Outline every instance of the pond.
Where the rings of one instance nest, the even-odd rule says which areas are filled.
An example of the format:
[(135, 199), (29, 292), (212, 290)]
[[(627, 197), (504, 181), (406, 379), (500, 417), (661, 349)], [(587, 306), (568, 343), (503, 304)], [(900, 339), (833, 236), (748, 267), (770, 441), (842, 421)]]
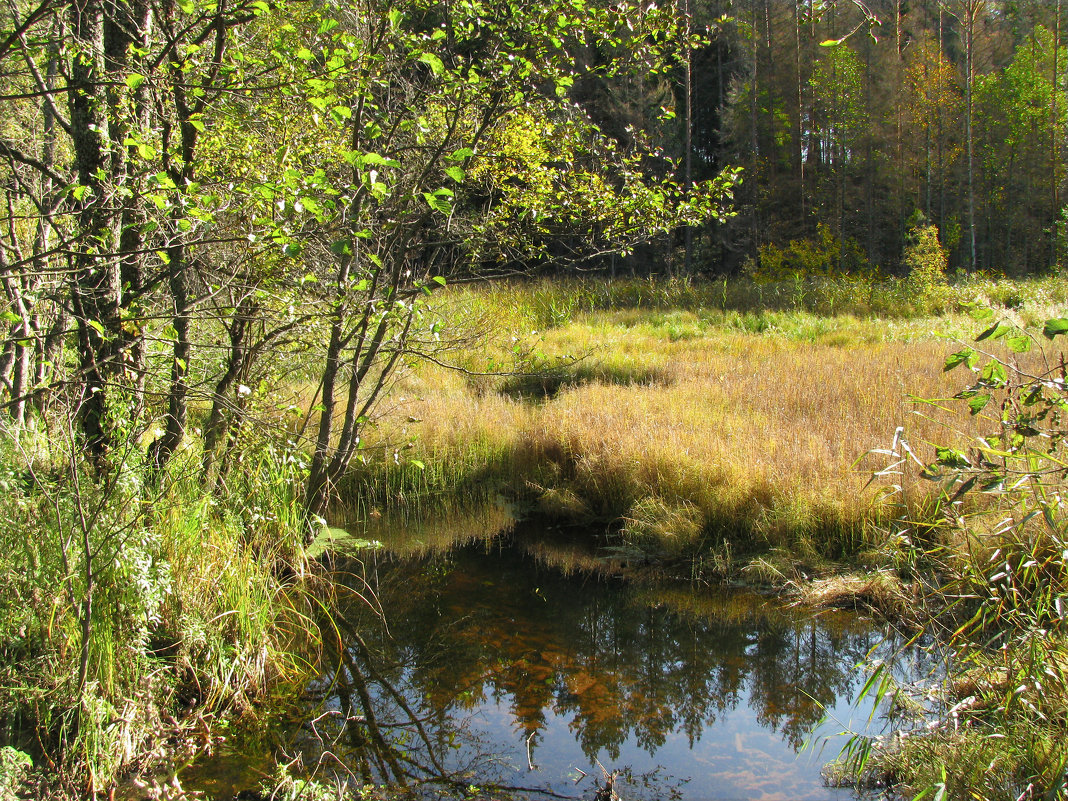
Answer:
[(852, 791), (825, 786), (820, 770), (845, 744), (838, 731), (865, 729), (872, 707), (852, 704), (867, 675), (859, 666), (884, 645), (884, 635), (870, 620), (849, 611), (805, 612), (749, 590), (633, 581), (547, 564), (544, 542), (510, 535), (438, 552), (401, 557), (387, 550), (369, 551), (336, 564), (354, 599), (335, 616), (342, 645), (326, 655), (323, 673), (309, 690), (309, 712), (288, 746), (318, 775), (358, 784), (386, 781), (407, 783), (425, 798), (478, 786), (495, 798), (592, 798), (610, 775), (622, 799), (846, 799)]
[[(850, 612), (804, 613), (750, 591), (629, 582), (551, 567), (515, 538), (499, 539), (405, 560), (377, 552), (346, 565), (352, 586), (370, 601), (346, 611), (347, 644), (314, 688), (323, 707), (303, 740), (327, 743), (331, 755), (361, 780), (448, 775), (454, 783), (526, 789), (572, 797), (589, 797), (606, 775), (618, 773), (614, 788), (625, 798), (740, 799), (827, 799), (850, 794), (824, 786), (820, 767), (841, 748), (836, 731), (864, 728), (871, 708), (853, 709), (853, 701), (865, 678), (861, 665), (885, 639), (870, 621)], [(802, 747), (832, 736), (825, 750)]]

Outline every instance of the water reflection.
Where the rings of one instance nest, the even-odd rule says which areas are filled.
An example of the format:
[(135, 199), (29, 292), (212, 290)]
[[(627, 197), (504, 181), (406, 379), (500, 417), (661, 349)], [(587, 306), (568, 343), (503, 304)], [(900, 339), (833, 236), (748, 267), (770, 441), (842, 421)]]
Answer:
[(847, 717), (852, 696), (865, 677), (856, 667), (882, 638), (868, 622), (843, 614), (809, 617), (792, 614), (753, 594), (740, 592), (697, 595), (679, 590), (633, 589), (618, 581), (566, 575), (544, 567), (512, 545), (462, 547), (446, 556), (401, 560), (380, 556), (349, 564), (354, 588), (373, 591), (387, 615), (383, 623), (361, 602), (344, 611), (344, 644), (316, 689), (325, 706), (304, 744), (328, 752), (359, 780), (439, 777), (450, 783), (531, 787), (570, 797), (591, 797), (602, 766), (625, 770), (624, 798), (680, 796), (687, 799), (774, 798), (835, 798), (837, 791), (821, 787), (818, 759), (798, 759), (795, 753), (827, 709)]

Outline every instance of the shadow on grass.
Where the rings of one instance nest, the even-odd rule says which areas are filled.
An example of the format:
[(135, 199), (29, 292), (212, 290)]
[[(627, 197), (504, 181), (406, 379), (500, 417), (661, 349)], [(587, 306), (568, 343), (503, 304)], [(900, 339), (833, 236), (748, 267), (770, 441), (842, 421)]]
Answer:
[(596, 383), (623, 386), (668, 386), (675, 380), (664, 369), (642, 365), (615, 365), (575, 363), (540, 371), (513, 375), (502, 379), (491, 389), (499, 394), (515, 399), (535, 403), (550, 400), (566, 389)]

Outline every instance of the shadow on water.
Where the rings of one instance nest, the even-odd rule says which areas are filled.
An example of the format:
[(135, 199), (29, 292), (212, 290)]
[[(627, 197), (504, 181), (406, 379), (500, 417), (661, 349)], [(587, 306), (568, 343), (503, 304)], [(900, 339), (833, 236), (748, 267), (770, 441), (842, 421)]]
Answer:
[(794, 613), (769, 599), (744, 591), (691, 592), (688, 588), (654, 588), (550, 568), (510, 539), (464, 545), (448, 553), (402, 558), (380, 552), (345, 564), (353, 590), (373, 592), (386, 616), (381, 619), (360, 602), (340, 613), (342, 647), (324, 661), (330, 666), (311, 690), (319, 709), (299, 740), (305, 763), (326, 766), (358, 783), (386, 781), (432, 788), (425, 795), (432, 798), (444, 788), (522, 789), (521, 797), (593, 798), (610, 772), (620, 772), (614, 786), (623, 798), (740, 799), (823, 799), (850, 796), (821, 783), (820, 763), (836, 755), (838, 744), (822, 756), (798, 752), (826, 713), (842, 719), (824, 727), (828, 735), (851, 723), (862, 728), (870, 710), (852, 710), (851, 701), (866, 677), (857, 667), (883, 639), (868, 620), (842, 613), (813, 616)]

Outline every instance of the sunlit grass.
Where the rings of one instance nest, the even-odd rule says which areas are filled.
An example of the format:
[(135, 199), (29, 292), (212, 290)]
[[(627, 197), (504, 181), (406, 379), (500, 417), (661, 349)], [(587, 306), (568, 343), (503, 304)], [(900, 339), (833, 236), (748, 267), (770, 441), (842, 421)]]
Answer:
[[(973, 282), (956, 290), (959, 310), (932, 317), (908, 313), (885, 319), (863, 308), (831, 316), (818, 310), (833, 304), (811, 287), (796, 310), (786, 302), (740, 309), (741, 290), (735, 285), (633, 282), (615, 287), (590, 283), (576, 285), (547, 283), (481, 291), (464, 289), (441, 300), (444, 316), (461, 307), (464, 321), (495, 319), (497, 336), (456, 357), (461, 372), (423, 364), (404, 380), (394, 412), (381, 421), (367, 444), (411, 443), (385, 460), (370, 458), (350, 496), (372, 497), (373, 510), (435, 494), (453, 500), (499, 492), (531, 515), (613, 533), (654, 558), (707, 555), (728, 545), (734, 567), (773, 550), (809, 564), (861, 554), (883, 536), (880, 524), (898, 516), (924, 517), (936, 487), (906, 475), (904, 491), (888, 499), (868, 484), (873, 470), (885, 466), (866, 452), (889, 445), (899, 427), (918, 452), (930, 441), (963, 443), (972, 431), (949, 433), (910, 398), (947, 398), (960, 390), (960, 377), (943, 373), (942, 362), (975, 327), (964, 311), (963, 300), (1009, 292), (995, 282)], [(1021, 286), (1008, 313), (1022, 315), (1063, 295), (1065, 282)], [(886, 302), (900, 286), (864, 290)]]

